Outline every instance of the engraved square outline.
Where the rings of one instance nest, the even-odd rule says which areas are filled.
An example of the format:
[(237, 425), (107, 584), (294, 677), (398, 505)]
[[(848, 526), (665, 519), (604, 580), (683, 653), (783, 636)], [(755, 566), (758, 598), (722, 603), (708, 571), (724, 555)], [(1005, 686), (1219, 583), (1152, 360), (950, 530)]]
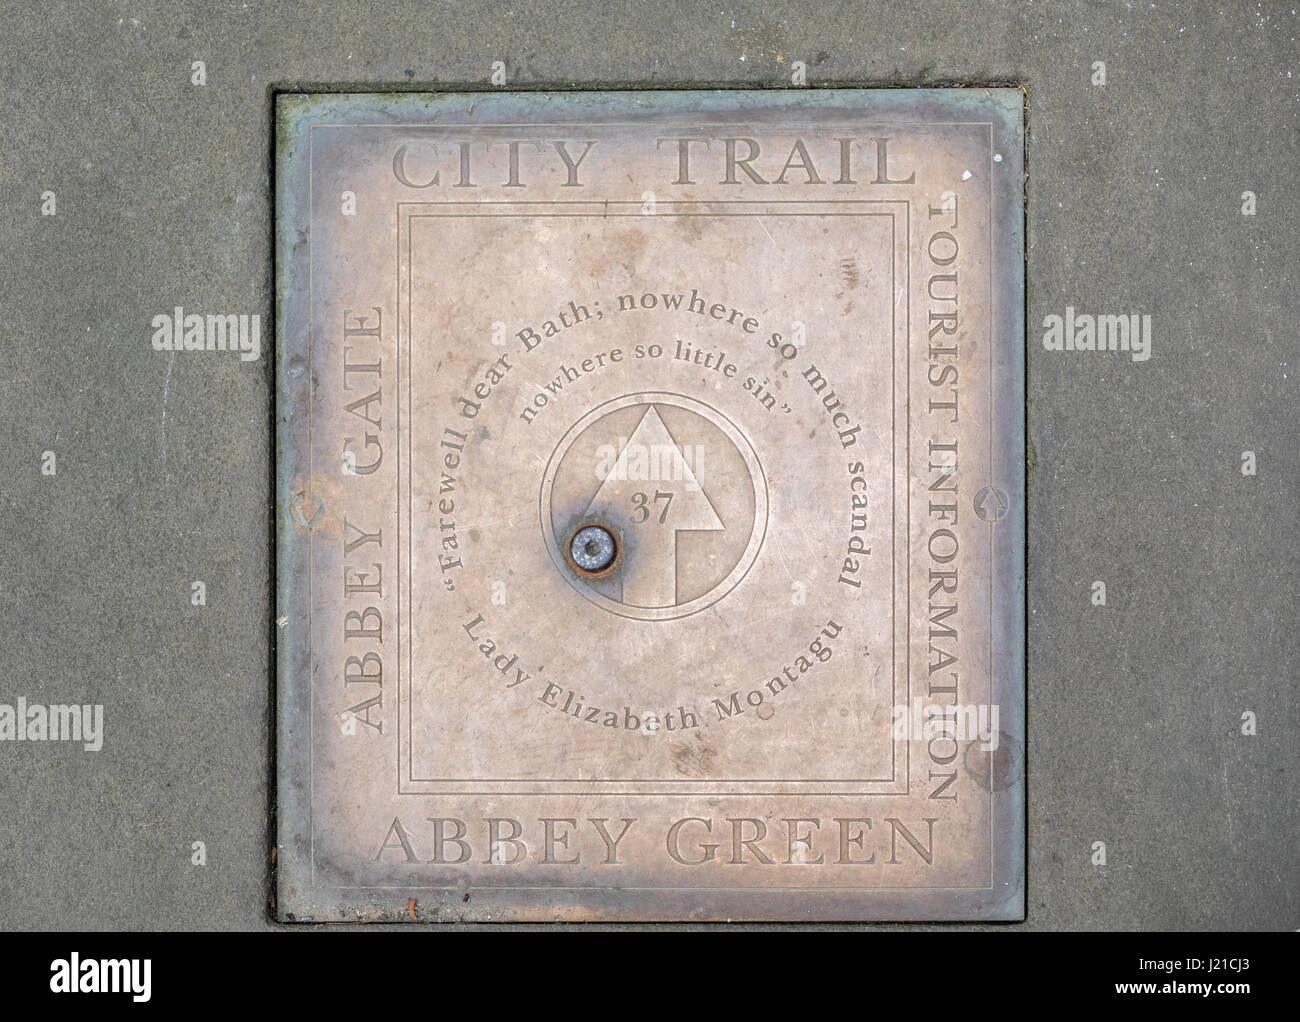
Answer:
[[(406, 770), (403, 774), (401, 700), (411, 685), (410, 660), (414, 641), (408, 642), (406, 671), (403, 676), (401, 600), (403, 584), (411, 587), (411, 528), (407, 528), (406, 547), (401, 544), (402, 432), (400, 424), (402, 400), (406, 398), (409, 430), (412, 356), (408, 361), (405, 391), (400, 366), (401, 337), (413, 345), (411, 325), (412, 221), (419, 219), (587, 217), (643, 217), (639, 212), (610, 213), (610, 207), (642, 208), (641, 200), (423, 200), (398, 202), (397, 263), (399, 428), (397, 440), (399, 541), (397, 567), (398, 725), (398, 795), (515, 795), (534, 797), (565, 794), (627, 796), (815, 796), (886, 797), (910, 794), (910, 740), (890, 738), (891, 771), (890, 778), (647, 778), (427, 778), (411, 776), (413, 748), (412, 698), (406, 693)], [(896, 295), (901, 263), (908, 298), (902, 342), (904, 353), (905, 460), (910, 464), (910, 329), (911, 285), (910, 200), (892, 199), (723, 200), (697, 199), (659, 202), (660, 206), (695, 207), (797, 207), (792, 210), (657, 212), (656, 217), (695, 216), (703, 218), (807, 216), (890, 217), (890, 297)], [(896, 704), (898, 672), (898, 465), (898, 317), (896, 300), (891, 302), (891, 488), (891, 612), (890, 616), (891, 696)], [(595, 785), (639, 784), (653, 785), (838, 784), (859, 786), (851, 790), (725, 790), (623, 791), (595, 787)], [(904, 680), (910, 706), (910, 553), (908, 538), (910, 511), (910, 476), (905, 478), (903, 609)], [(470, 784), (517, 784), (539, 787), (545, 784), (587, 786), (578, 790), (476, 790)], [(905, 223), (902, 251), (898, 251), (897, 210), (836, 212), (835, 207), (864, 206), (902, 207)], [(906, 759), (902, 790), (863, 791), (861, 785), (898, 783), (897, 751), (901, 740)], [(407, 526), (409, 522), (411, 451), (407, 452), (406, 472)], [(599, 207), (591, 212), (547, 212), (558, 207)], [(412, 213), (407, 207), (442, 207), (446, 213)], [(411, 790), (414, 784), (443, 786), (436, 789)], [(799, 208), (830, 206), (830, 210), (801, 212)], [(491, 212), (496, 209), (526, 207), (522, 212)], [(405, 548), (408, 570), (403, 579), (402, 554)], [(405, 288), (401, 286), (405, 251)]]

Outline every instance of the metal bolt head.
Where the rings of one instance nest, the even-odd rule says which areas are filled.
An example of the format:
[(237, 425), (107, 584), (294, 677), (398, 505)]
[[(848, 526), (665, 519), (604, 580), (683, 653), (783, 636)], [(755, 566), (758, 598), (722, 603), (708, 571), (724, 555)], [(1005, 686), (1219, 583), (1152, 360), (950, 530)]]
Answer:
[(574, 564), (582, 571), (595, 574), (604, 571), (611, 566), (615, 558), (617, 550), (614, 538), (610, 531), (600, 525), (587, 525), (576, 532), (571, 543), (570, 553)]

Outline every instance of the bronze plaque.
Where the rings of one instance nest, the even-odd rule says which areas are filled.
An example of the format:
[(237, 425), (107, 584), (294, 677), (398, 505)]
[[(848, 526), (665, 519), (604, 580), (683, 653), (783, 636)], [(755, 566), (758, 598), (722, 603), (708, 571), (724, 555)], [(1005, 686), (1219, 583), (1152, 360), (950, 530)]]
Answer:
[(287, 920), (809, 920), (1016, 919), (1023, 917), (1023, 256), (1023, 104), (1016, 90), (281, 95), (277, 103), (279, 918)]

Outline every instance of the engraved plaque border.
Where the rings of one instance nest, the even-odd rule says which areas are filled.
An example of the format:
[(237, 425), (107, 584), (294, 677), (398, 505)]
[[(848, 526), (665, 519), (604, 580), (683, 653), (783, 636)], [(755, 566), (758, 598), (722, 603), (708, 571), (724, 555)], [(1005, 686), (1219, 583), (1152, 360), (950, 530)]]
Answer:
[[(725, 919), (742, 920), (1017, 920), (1024, 914), (1024, 611), (1025, 511), (1024, 442), (1024, 262), (1013, 254), (1024, 253), (1024, 101), (1013, 89), (825, 90), (744, 92), (566, 93), (563, 120), (555, 120), (556, 106), (540, 93), (345, 94), (277, 95), (275, 180), (276, 290), (277, 730), (277, 917), (283, 920), (400, 921), (407, 918), (407, 891), (443, 892), (448, 912), (468, 920), (624, 920)], [(996, 234), (1001, 262), (989, 260), (990, 370), (989, 480), (1007, 495), (1007, 513), (988, 527), (991, 551), (989, 588), (991, 657), (998, 667), (988, 680), (1013, 742), (1011, 768), (989, 791), (989, 883), (980, 887), (771, 885), (743, 886), (475, 885), (475, 906), (460, 908), (459, 887), (437, 884), (373, 884), (338, 880), (317, 870), (312, 792), (311, 635), (311, 528), (328, 510), (312, 487), (310, 292), (310, 246), (298, 243), (310, 218), (310, 129), (335, 119), (400, 127), (419, 101), (433, 115), (449, 116), (474, 103), (500, 123), (573, 125), (592, 119), (609, 126), (628, 104), (660, 124), (689, 113), (696, 128), (742, 123), (768, 127), (773, 117), (830, 127), (836, 111), (855, 117), (854, 124), (987, 124), (990, 143), (989, 240)], [(1005, 159), (1001, 176), (993, 176), (993, 149)]]

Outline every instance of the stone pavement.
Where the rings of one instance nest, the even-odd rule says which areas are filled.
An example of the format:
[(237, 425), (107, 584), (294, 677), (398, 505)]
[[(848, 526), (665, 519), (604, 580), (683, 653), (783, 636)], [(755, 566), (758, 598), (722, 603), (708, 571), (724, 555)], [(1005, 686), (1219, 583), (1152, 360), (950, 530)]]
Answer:
[[(0, 613), (6, 669), (0, 702), (104, 704), (105, 738), (98, 753), (63, 743), (0, 743), (0, 927), (15, 928), (268, 928), (274, 582), (272, 528), (272, 96), (276, 89), (486, 89), (497, 60), (511, 88), (789, 87), (794, 61), (806, 64), (808, 86), (1018, 84), (1028, 90), (1028, 431), (1029, 435), (1028, 928), (1296, 928), (1297, 910), (1297, 641), (1288, 619), (1297, 579), (1295, 320), (1300, 21), (1290, 4), (945, 3), (931, 5), (554, 3), (272, 5), (10, 3), (0, 19), (0, 82), (7, 108), (0, 185), (4, 205), (0, 395)], [(160, 354), (150, 345), (152, 319), (176, 308), (262, 316), (262, 356)], [(1151, 359), (1044, 350), (1042, 322), (1074, 314), (1152, 316)], [(1106, 606), (1091, 602), (1095, 580), (1106, 582)], [(1255, 452), (1256, 475), (1242, 474), (1244, 451)]]

